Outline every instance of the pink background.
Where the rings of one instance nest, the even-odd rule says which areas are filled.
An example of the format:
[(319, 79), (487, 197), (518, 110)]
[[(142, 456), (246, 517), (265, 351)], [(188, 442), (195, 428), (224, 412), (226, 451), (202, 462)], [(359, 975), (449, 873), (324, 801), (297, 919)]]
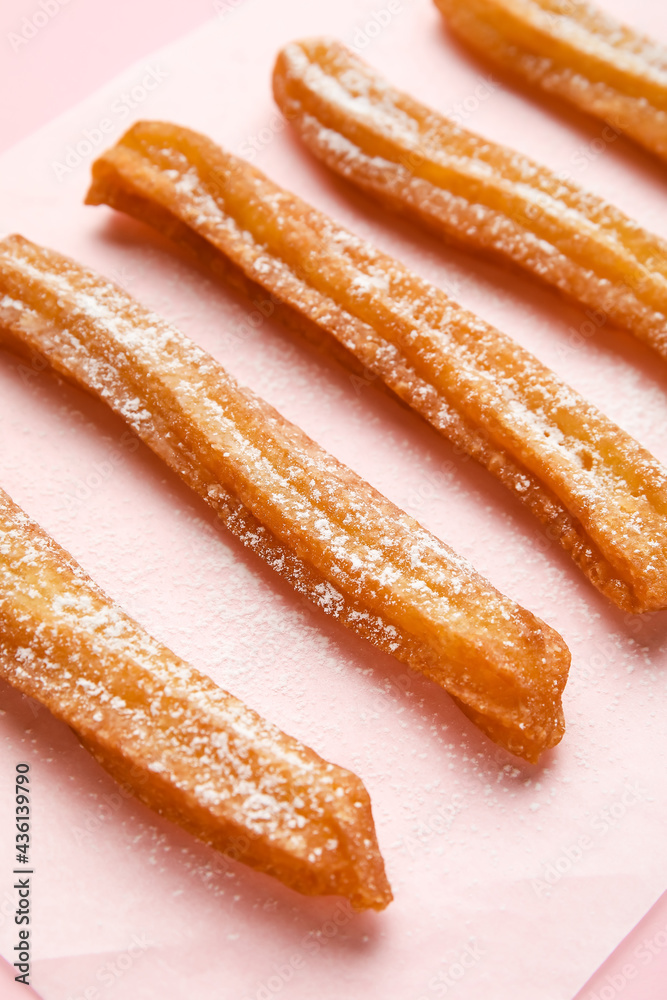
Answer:
[[(23, 17), (32, 17), (39, 8), (39, 3), (18, 2), (12, 0), (3, 4), (0, 13), (0, 43), (4, 48), (4, 54), (0, 64), (0, 93), (11, 93), (14, 99), (10, 101), (3, 101), (3, 106), (0, 111), (1, 117), (0, 143), (3, 148), (7, 148), (80, 100), (84, 98), (93, 90), (141, 57), (147, 55), (160, 46), (178, 37), (191, 28), (211, 17), (215, 12), (212, 4), (194, 0), (182, 5), (167, 5), (147, 1), (124, 5), (105, 3), (86, 3), (82, 0), (72, 0), (58, 11), (57, 15), (26, 44), (22, 46), (15, 52), (10, 44), (9, 33), (21, 30)], [(601, 130), (595, 124), (564, 116), (558, 117), (552, 112), (542, 116), (542, 120), (538, 123), (545, 129), (545, 151), (543, 155), (539, 148), (530, 149), (530, 138), (526, 135), (530, 130), (531, 114), (537, 114), (534, 106), (520, 98), (514, 97), (508, 92), (504, 109), (513, 108), (516, 115), (511, 139), (506, 139), (515, 145), (519, 145), (520, 139), (526, 139), (526, 149), (536, 155), (542, 155), (547, 160), (550, 153), (556, 160), (560, 155), (562, 161), (558, 164), (549, 159), (554, 165), (565, 166), (572, 162), (573, 152), (584, 150), (584, 160), (576, 161), (585, 163), (579, 182), (598, 189), (607, 187), (610, 197), (622, 202), (627, 193), (628, 202), (632, 202), (632, 198), (625, 189), (632, 181), (645, 186), (645, 194), (639, 197), (634, 205), (627, 205), (628, 209), (632, 208), (639, 213), (644, 205), (646, 215), (645, 222), (658, 229), (660, 218), (656, 221), (652, 216), (651, 206), (657, 202), (661, 207), (663, 220), (665, 216), (664, 206), (667, 200), (667, 192), (659, 169), (640, 153), (636, 152), (630, 145), (620, 141), (612, 148), (604, 151), (601, 157), (594, 154), (594, 143)], [(667, 980), (667, 949), (663, 949), (653, 960), (647, 961), (644, 957), (643, 942), (650, 941), (667, 927), (667, 901), (664, 897), (645, 918), (579, 994), (582, 1000), (604, 989), (616, 991), (614, 995), (622, 994), (628, 1000), (643, 1000), (648, 997), (657, 998), (667, 995), (667, 990), (664, 985)], [(139, 273), (133, 278), (131, 253), (127, 255), (122, 245), (126, 238), (126, 232), (133, 232), (120, 227), (115, 238), (118, 244), (117, 267), (122, 268), (124, 259), (129, 261), (129, 270), (124, 276), (128, 282), (136, 281), (138, 296), (148, 298), (151, 293), (155, 300), (153, 304), (172, 319), (182, 325), (189, 332), (187, 325), (180, 318), (184, 299), (188, 300), (188, 291), (181, 286), (180, 282), (192, 280), (186, 269), (170, 263), (167, 254), (163, 258), (158, 250), (154, 248), (146, 270), (148, 275), (141, 274), (141, 261), (138, 254), (135, 258), (134, 265)], [(482, 307), (474, 302), (475, 294), (483, 293), (480, 302), (484, 302), (484, 293), (489, 304), (488, 317), (517, 335), (517, 331), (509, 324), (511, 320), (519, 321), (515, 313), (525, 289), (521, 282), (503, 282), (492, 269), (473, 269), (477, 283), (474, 288), (472, 280), (468, 288), (466, 263), (464, 258), (457, 264), (453, 264), (455, 281), (463, 291), (471, 293), (470, 304), (482, 311)], [(19, 415), (12, 425), (11, 432), (17, 447), (9, 454), (15, 454), (17, 462), (21, 456), (21, 434), (25, 433), (29, 440), (35, 441), (42, 432), (39, 427), (46, 427), (50, 412), (66, 405), (67, 397), (48, 381), (41, 382), (32, 401), (33, 410), (30, 417), (26, 411), (25, 420), (20, 412), (21, 402), (26, 389), (19, 384), (5, 384), (3, 392), (14, 393)], [(595, 384), (590, 375), (590, 363), (597, 359), (603, 366), (613, 382), (613, 376), (628, 377), (621, 370), (624, 358), (626, 366), (633, 364), (634, 358), (632, 346), (628, 346), (622, 338), (618, 338), (617, 346), (619, 353), (611, 358), (602, 351), (601, 355), (596, 355), (596, 347), (592, 345), (585, 345), (584, 358), (577, 357), (575, 367), (579, 366), (579, 376), (583, 382), (582, 389), (588, 388), (590, 394), (609, 412), (613, 410), (612, 394), (607, 395), (603, 386)], [(99, 459), (96, 442), (96, 435), (101, 427), (105, 429), (111, 437), (118, 432), (112, 420), (109, 423), (99, 410), (87, 403), (83, 397), (77, 397), (76, 413), (83, 413), (83, 417), (76, 416), (73, 411), (65, 416), (63, 427), (67, 424), (67, 431), (77, 435), (79, 444), (88, 454), (80, 458), (83, 469), (87, 468), (85, 463)], [(567, 328), (576, 322), (576, 312), (558, 304), (554, 308), (552, 300), (547, 293), (531, 298), (530, 307), (533, 311), (533, 318), (537, 320), (538, 333), (536, 341), (529, 345), (539, 353), (538, 347), (542, 348), (542, 356), (558, 367), (556, 351), (552, 359), (546, 357), (550, 347), (546, 337), (542, 335), (545, 323), (551, 322), (543, 317), (555, 314), (553, 324), (555, 328), (549, 331), (557, 344), (559, 339), (567, 346)], [(481, 553), (476, 550), (474, 542), (475, 536), (475, 515), (473, 515), (468, 526), (468, 541), (466, 550), (465, 531), (458, 543), (482, 570), (492, 575), (493, 570), (496, 574), (494, 581), (510, 592), (514, 593), (525, 603), (530, 603), (532, 597), (532, 607), (542, 600), (544, 606), (538, 609), (544, 616), (548, 615), (549, 602), (547, 591), (533, 595), (532, 588), (527, 585), (525, 595), (518, 594), (523, 584), (519, 573), (508, 572), (509, 567), (505, 566), (505, 579), (501, 582), (498, 578), (498, 574), (502, 575), (502, 554), (490, 557), (488, 568), (481, 565)], [(168, 490), (160, 485), (164, 482), (162, 470), (158, 463), (152, 463), (150, 458), (142, 456), (143, 462), (142, 469), (145, 476), (147, 467), (153, 480), (146, 491), (146, 495), (138, 506), (141, 511), (141, 503), (145, 503), (144, 518), (150, 518), (156, 516), (152, 504), (172, 504), (176, 502), (173, 495), (168, 496), (169, 491), (177, 493), (178, 503), (189, 512), (188, 516), (194, 519), (207, 517), (196, 505), (192, 505), (186, 494), (182, 494), (177, 485), (170, 480)], [(136, 567), (136, 586), (134, 594), (123, 592), (120, 579), (113, 581), (113, 567), (109, 579), (102, 581), (102, 565), (105, 561), (104, 544), (100, 545), (99, 553), (100, 567), (96, 570), (93, 555), (83, 543), (80, 558), (91, 571), (95, 570), (98, 578), (112, 593), (114, 584), (119, 588), (118, 596), (122, 598), (127, 607), (133, 595), (136, 602), (135, 611), (140, 620), (148, 623), (152, 613), (155, 623), (152, 627), (157, 632), (160, 619), (160, 608), (151, 607), (151, 596), (143, 593), (139, 584), (141, 566)], [(370, 419), (376, 430), (380, 427), (390, 441), (398, 442), (398, 449), (401, 450), (401, 440), (404, 432), (392, 407), (374, 398), (365, 410), (366, 400), (358, 404), (357, 408), (365, 419)], [(632, 18), (635, 23), (660, 33), (663, 40), (667, 42), (667, 33), (664, 16), (656, 28), (653, 13), (658, 8), (646, 2), (640, 4), (618, 1), (604, 3), (605, 9), (614, 10)], [(59, 531), (58, 538), (76, 552), (75, 543), (78, 531), (94, 533), (99, 531), (99, 518), (103, 516), (103, 505), (96, 510), (90, 510), (90, 518), (83, 512), (80, 517), (71, 519), (72, 536), (69, 540), (65, 535), (65, 517), (55, 517), (53, 523), (53, 533), (57, 534), (56, 527)], [(326, 367), (308, 358), (300, 358), (297, 363), (297, 380), (301, 371), (302, 378), (322, 378), (329, 386), (334, 385), (333, 395), (344, 399), (347, 389), (344, 376), (331, 374)], [(316, 172), (310, 163), (303, 157), (298, 148), (285, 141), (283, 153), (269, 151), (271, 156), (277, 157), (276, 166), (282, 166), (283, 172), (282, 179), (286, 184), (290, 183), (289, 174), (291, 170), (299, 170)], [(643, 398), (652, 399), (651, 392), (655, 392), (656, 385), (663, 386), (665, 382), (656, 377), (656, 384), (651, 383), (651, 378), (647, 374), (650, 368), (650, 360), (640, 354), (639, 372), (643, 371), (642, 375), (637, 374), (636, 384), (632, 386), (627, 382), (623, 384), (633, 402), (638, 402)], [(183, 585), (178, 588), (178, 598), (182, 603), (180, 616), (173, 626), (175, 633), (181, 626), (182, 634), (187, 635), (187, 630), (196, 606), (192, 604), (192, 595), (186, 585), (188, 581), (187, 567), (192, 559), (188, 554), (184, 559)], [(425, 444), (424, 432), (419, 427), (411, 425), (408, 434), (411, 442), (418, 448), (423, 449), (420, 453), (425, 462), (433, 462), (433, 468), (438, 468), (437, 463), (450, 456), (430, 440)], [(74, 754), (74, 745), (68, 744), (68, 735), (61, 733), (59, 727), (41, 719), (38, 714), (40, 720), (39, 745), (40, 750), (49, 745), (49, 739), (55, 749)], [(493, 494), (493, 503), (497, 502), (496, 493), (487, 489), (486, 479), (475, 471), (463, 470), (465, 490), (476, 495), (479, 506), (480, 525), (484, 520), (484, 496)], [(20, 501), (25, 500), (25, 505), (30, 512), (40, 517), (47, 527), (47, 503), (42, 514), (35, 497), (31, 497), (27, 484), (23, 482), (21, 475), (17, 473), (12, 484), (15, 497)], [(114, 502), (118, 504), (128, 503), (128, 498), (132, 497), (134, 502), (136, 485), (133, 481), (132, 473), (138, 470), (123, 468), (120, 472), (119, 478), (127, 477), (125, 482), (115, 486), (112, 495)], [(236, 369), (244, 378), (247, 370), (247, 381), (266, 394), (270, 386), (270, 378), (265, 386), (260, 385), (261, 377), (267, 375), (266, 371), (262, 372), (253, 368), (252, 359), (240, 359), (236, 364)], [(481, 107), (472, 120), (469, 127), (493, 134), (493, 109)], [(409, 242), (414, 238), (414, 234), (398, 227), (398, 237), (388, 237), (395, 240), (394, 251), (408, 258), (410, 253)], [(335, 631), (328, 640), (335, 645), (343, 642), (343, 650), (334, 655), (334, 660), (357, 659), (360, 655), (356, 646), (348, 647)], [(597, 609), (596, 614), (601, 613), (597, 601), (589, 595), (584, 585), (577, 582), (572, 585), (569, 572), (566, 568), (565, 573), (573, 593), (577, 593), (586, 604)], [(270, 374), (278, 375), (278, 381), (288, 379), (288, 373), (294, 363), (291, 358), (277, 356), (275, 360), (276, 370)], [(648, 441), (651, 419), (648, 415), (643, 423), (639, 416), (635, 414), (635, 426), (629, 428), (641, 439)], [(207, 532), (201, 533), (201, 526), (197, 526), (197, 535), (190, 540), (190, 544), (201, 549), (199, 558), (203, 560), (209, 549), (202, 543), (208, 540)], [(360, 23), (365, 23), (374, 11), (381, 9), (384, 5), (381, 0), (377, 0), (375, 4), (358, 5), (360, 13)], [(235, 22), (241, 23), (242, 13), (240, 9), (231, 11), (225, 21), (225, 29), (232, 33), (237, 29)], [(424, 5), (406, 5), (406, 22), (410, 14), (412, 7), (419, 8), (420, 15), (427, 24), (431, 25), (434, 32), (439, 30), (435, 18), (430, 21), (424, 12)], [(381, 62), (382, 47), (384, 43), (381, 38), (375, 47), (370, 47), (366, 54), (371, 61)], [(285, 719), (276, 719), (290, 731), (298, 735), (296, 725), (299, 719), (292, 719), (293, 725), (289, 725), (289, 709), (286, 701), (284, 708), (285, 712)], [(406, 87), (411, 86), (408, 79), (399, 79), (399, 70), (394, 71), (390, 61), (385, 59), (384, 69)], [(470, 72), (472, 80), (481, 70), (467, 61), (463, 55), (456, 53), (456, 58), (461, 59), (461, 65)], [(59, 230), (60, 239), (56, 235), (54, 226), (54, 235), (50, 237), (52, 243), (67, 250), (68, 235)], [(664, 461), (667, 456), (662, 440), (656, 438), (652, 445), (655, 451)], [(431, 511), (415, 511), (424, 521), (433, 514), (433, 528), (437, 531), (439, 518)], [(335, 433), (329, 442), (324, 442), (334, 450), (338, 444), (338, 454), (345, 457), (339, 435), (337, 441)], [(190, 656), (201, 667), (201, 651), (193, 640)], [(15, 698), (16, 704), (12, 703), (12, 710), (20, 714), (22, 712), (29, 723), (32, 713), (25, 714), (27, 710)], [(190, 292), (193, 301), (186, 301), (185, 319), (189, 310), (193, 313), (197, 313), (198, 306), (193, 302), (196, 297), (194, 292)], [(335, 189), (332, 196), (327, 180), (318, 179), (318, 183), (327, 193), (326, 197), (338, 199)], [(344, 688), (350, 677), (336, 675), (337, 683), (340, 687), (340, 698), (345, 696)], [(289, 599), (281, 594), (279, 599), (284, 601), (288, 616), (301, 613), (289, 604)], [(507, 502), (504, 512), (504, 517), (519, 521), (514, 510)], [(434, 251), (429, 245), (421, 250), (421, 254), (431, 258), (430, 265), (437, 268), (433, 261)], [(257, 163), (271, 173), (274, 166), (269, 157), (264, 163), (261, 155)], [(93, 217), (90, 221), (90, 230), (104, 226), (101, 218), (95, 218), (93, 212)], [(10, 980), (6, 988), (15, 990), (17, 996), (25, 996), (29, 992), (23, 987), (13, 988)], [(359, 227), (359, 223), (350, 211), (348, 202), (348, 216), (345, 220), (349, 225)], [(426, 93), (424, 81), (420, 81), (422, 94), (435, 104), (437, 96)], [(617, 411), (612, 414), (629, 427), (629, 420), (622, 421), (624, 406), (619, 406)], [(109, 264), (113, 255), (101, 249), (100, 254), (100, 267), (104, 259)], [(100, 781), (100, 790), (97, 794), (108, 794), (112, 786)], [(604, 915), (593, 910), (589, 915), (592, 922), (603, 919)], [(329, 419), (336, 420), (339, 412), (332, 401)], [(34, 228), (29, 231), (26, 225), (25, 233), (39, 239), (43, 235)], [(390, 494), (391, 482), (380, 483), (376, 478), (375, 483)], [(609, 899), (601, 892), (600, 897), (600, 907), (610, 906)], [(52, 501), (57, 492), (57, 481), (49, 484)], [(267, 592), (275, 590), (270, 577), (261, 586), (268, 588)], [(342, 763), (347, 763), (333, 748), (335, 739), (330, 754)], [(375, 469), (375, 463), (371, 461), (363, 473), (369, 475)], [(242, 558), (233, 546), (225, 546), (231, 551), (235, 560)], [(306, 410), (310, 401), (309, 395), (306, 391), (303, 395), (303, 404)], [(444, 98), (437, 103), (443, 110), (447, 109), (449, 102)], [(301, 414), (295, 413), (295, 418), (306, 423), (305, 409)], [(540, 564), (542, 571), (553, 574), (553, 567)], [(132, 813), (138, 811), (128, 807), (127, 821), (132, 823)], [(555, 966), (560, 960), (567, 961), (567, 955), (554, 956)], [(378, 219), (371, 215), (371, 229), (379, 225)], [(563, 568), (557, 557), (554, 561), (558, 568), (558, 573), (563, 574)], [(195, 319), (196, 324), (202, 325), (201, 309)], [(459, 97), (464, 98), (467, 92), (463, 82)], [(50, 469), (50, 474), (56, 479), (58, 471), (55, 466)], [(190, 585), (196, 587), (196, 576), (188, 578)], [(509, 287), (508, 298), (503, 298), (504, 291), (503, 284)], [(318, 437), (323, 440), (325, 428), (320, 426)], [(409, 506), (409, 495), (402, 498), (404, 506)], [(76, 237), (72, 236), (72, 252), (75, 253)], [(277, 398), (279, 405), (285, 410), (285, 400)], [(227, 141), (222, 127), (218, 138)], [(49, 226), (45, 224), (43, 239), (47, 238)], [(265, 61), (261, 55), (259, 61), (264, 73)], [(309, 629), (317, 629), (318, 621), (314, 620)], [(206, 294), (217, 301), (216, 296), (207, 289)], [(655, 897), (664, 885), (655, 886)], [(38, 463), (33, 471), (35, 476), (39, 476)], [(348, 750), (354, 758), (354, 746), (349, 746)], [(95, 776), (92, 772), (87, 781), (96, 781)], [(257, 122), (261, 126), (262, 118), (258, 111)], [(655, 414), (660, 414), (660, 408), (656, 402)], [(368, 446), (372, 448), (372, 434), (368, 439)], [(190, 123), (197, 126), (198, 122), (195, 116)], [(187, 839), (181, 838), (178, 842), (187, 845)], [(134, 459), (127, 461), (125, 466), (132, 466)], [(390, 678), (391, 668), (383, 668)], [(286, 986), (284, 995), (290, 996), (289, 988)], [(340, 203), (345, 211), (345, 200), (341, 198)], [(378, 465), (382, 465), (382, 456), (378, 456)], [(157, 559), (158, 552), (157, 547), (152, 558)], [(350, 18), (350, 25), (357, 23), (354, 18)], [(230, 368), (236, 359), (229, 358)], [(623, 892), (621, 879), (619, 883), (619, 891)], [(275, 655), (280, 656), (280, 649), (275, 649)], [(56, 994), (63, 997), (68, 995), (64, 992)], [(570, 1000), (569, 996), (563, 996), (561, 1000)], [(89, 506), (95, 507), (97, 501), (93, 501)], [(418, 742), (416, 740), (414, 752), (417, 752)], [(552, 613), (550, 620), (557, 624)], [(289, 390), (289, 383), (285, 381), (285, 388)], [(468, 503), (470, 497), (464, 497), (464, 502)], [(112, 539), (108, 538), (106, 544), (112, 544)], [(443, 44), (444, 35), (437, 43)], [(622, 360), (620, 366), (617, 359), (620, 355)], [(391, 43), (387, 40), (387, 46), (389, 52)], [(660, 232), (666, 235), (664, 225)], [(85, 185), (81, 178), (78, 186)], [(321, 655), (326, 658), (326, 654), (321, 649)], [(254, 704), (261, 708), (256, 698)], [(232, 111), (232, 118), (236, 121), (236, 116)], [(20, 224), (12, 219), (12, 225)], [(387, 226), (387, 231), (391, 233), (391, 226)], [(178, 294), (174, 294), (174, 287), (178, 289)], [(280, 386), (276, 394), (280, 398)], [(6, 477), (4, 485), (10, 485)], [(127, 488), (127, 493), (123, 494), (123, 487)], [(495, 995), (499, 998), (503, 995), (499, 992)], [(446, 537), (442, 528), (439, 533)], [(2, 976), (2, 967), (0, 962), (0, 976)], [(355, 433), (351, 424), (350, 433)], [(85, 956), (80, 960), (85, 965)], [(454, 105), (454, 94), (450, 103)], [(150, 109), (146, 109), (146, 113), (153, 113)], [(88, 259), (94, 263), (90, 253)], [(209, 349), (213, 349), (212, 344), (208, 343)], [(280, 137), (280, 143), (287, 137)], [(187, 649), (177, 650), (188, 653)], [(284, 39), (276, 39), (276, 44)], [(368, 224), (364, 216), (364, 226)], [(89, 561), (84, 562), (84, 554)], [(456, 718), (452, 724), (456, 728)], [(415, 996), (420, 991), (416, 987)], [(271, 112), (268, 104), (265, 109)], [(164, 270), (172, 267), (169, 273)], [(416, 266), (419, 258), (414, 259)], [(561, 153), (561, 144), (565, 151)], [(99, 965), (99, 956), (95, 957)], [(486, 991), (477, 995), (486, 995)], [(417, 85), (410, 89), (417, 90)], [(176, 639), (171, 639), (173, 646)], [(664, 767), (664, 762), (657, 765)], [(375, 931), (370, 930), (371, 937)], [(632, 976), (626, 983), (628, 975)], [(651, 195), (655, 201), (651, 203)], [(274, 710), (273, 718), (277, 718)], [(127, 804), (122, 807), (124, 812)], [(648, 386), (649, 396), (646, 396)], [(91, 426), (97, 424), (97, 429)], [(0, 983), (5, 986), (0, 977)], [(613, 630), (612, 622), (609, 627)], [(183, 645), (188, 646), (187, 640)], [(391, 28), (387, 35), (391, 35)], [(10, 471), (9, 478), (13, 478)], [(22, 488), (25, 495), (21, 495)], [(285, 350), (290, 351), (286, 345)], [(200, 655), (198, 660), (197, 651)], [(537, 117), (535, 123), (537, 128)]]

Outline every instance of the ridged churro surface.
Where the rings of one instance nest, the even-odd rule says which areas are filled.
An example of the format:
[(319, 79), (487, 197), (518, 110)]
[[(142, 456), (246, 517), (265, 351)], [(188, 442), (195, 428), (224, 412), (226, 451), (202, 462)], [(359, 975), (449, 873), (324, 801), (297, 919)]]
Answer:
[(569, 664), (569, 652), (557, 633), (497, 591), (466, 562), (248, 390), (240, 387), (215, 360), (111, 283), (62, 256), (15, 236), (0, 243), (0, 344), (47, 359), (54, 369), (106, 401), (159, 455), (215, 509), (231, 531), (323, 610), (443, 686), (490, 736), (511, 751), (532, 760), (562, 737), (561, 695)]
[(70, 725), (97, 760), (143, 802), (217, 848), (305, 894), (338, 894), (347, 896), (355, 907), (383, 909), (392, 898), (377, 844), (368, 794), (358, 776), (321, 759), (315, 752), (279, 730), (157, 642), (100, 591), (73, 560), (0, 489), (0, 677), (46, 706), (55, 716)]
[(269, 295), (277, 316), (332, 349), (342, 361), (370, 372), (460, 448), (485, 465), (546, 524), (549, 536), (565, 548), (592, 582), (620, 607), (635, 612), (667, 607), (667, 472), (646, 450), (511, 339), (456, 304), (442, 292), (271, 181), (248, 163), (224, 152), (198, 133), (164, 123), (139, 123), (96, 162), (89, 202), (105, 202), (148, 222), (194, 252), (213, 273), (225, 277), (254, 295)]
[(667, 50), (655, 40), (615, 20), (597, 7), (582, 0), (434, 0), (454, 32), (486, 58), (519, 77), (531, 86), (531, 94), (537, 88), (563, 99), (585, 112), (601, 119), (618, 131), (626, 134), (663, 159), (667, 161)]
[(307, 147), (331, 169), (389, 207), (417, 221), (450, 242), (520, 268), (594, 312), (601, 326), (607, 321), (623, 327), (667, 358), (667, 242), (643, 229), (617, 209), (510, 148), (482, 138), (393, 88), (383, 77), (339, 42), (325, 38), (293, 42), (279, 53), (274, 72), (274, 93), (278, 104)]

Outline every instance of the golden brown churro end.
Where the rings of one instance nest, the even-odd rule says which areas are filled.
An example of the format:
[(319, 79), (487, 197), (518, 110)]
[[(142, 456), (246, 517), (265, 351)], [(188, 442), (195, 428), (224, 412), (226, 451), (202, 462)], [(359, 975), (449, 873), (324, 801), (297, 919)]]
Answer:
[(313, 750), (285, 734), (156, 641), (99, 590), (74, 561), (0, 489), (0, 676), (26, 695), (35, 698), (72, 729), (101, 765), (147, 806), (233, 858), (275, 878), (304, 895), (343, 895), (358, 909), (384, 909), (392, 897), (377, 842), (368, 794), (359, 777), (322, 759)]

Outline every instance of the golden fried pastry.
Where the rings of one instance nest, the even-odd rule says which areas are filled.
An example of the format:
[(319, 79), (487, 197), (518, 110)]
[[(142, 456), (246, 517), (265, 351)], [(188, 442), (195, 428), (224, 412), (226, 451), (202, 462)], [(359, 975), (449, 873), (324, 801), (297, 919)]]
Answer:
[(315, 39), (290, 44), (279, 54), (274, 72), (274, 91), (277, 102), (311, 152), (332, 169), (387, 206), (417, 221), (448, 241), (521, 268), (593, 311), (598, 328), (609, 321), (627, 329), (667, 358), (667, 242), (647, 232), (623, 213), (513, 150), (477, 136), (393, 88), (370, 67), (337, 41)]
[(345, 230), (241, 160), (222, 151), (208, 139), (185, 129), (162, 123), (140, 123), (96, 162), (89, 203), (105, 202), (146, 221), (190, 249), (211, 270), (275, 306), (275, 314), (310, 337), (336, 349), (340, 359), (379, 380), (459, 448), (486, 466), (547, 525), (547, 535), (568, 551), (592, 582), (620, 607), (635, 612), (667, 607), (667, 472), (645, 449), (557, 378), (531, 354), (392, 259)]
[(618, 132), (623, 132), (663, 159), (667, 161), (667, 50), (652, 39), (615, 20), (597, 7), (582, 0), (434, 0), (456, 35), (484, 56), (530, 85), (531, 93), (537, 88), (563, 99), (585, 112), (605, 121)]
[(238, 538), (325, 612), (443, 686), (485, 732), (507, 749), (532, 761), (560, 740), (563, 732), (561, 697), (569, 665), (569, 651), (557, 633), (497, 591), (467, 563), (247, 389), (240, 387), (212, 357), (105, 279), (62, 256), (14, 236), (0, 242), (0, 344), (31, 354), (103, 400), (210, 505)]
[[(393, 899), (376, 839), (368, 794), (359, 777), (320, 758), (314, 751), (279, 730), (152, 638), (102, 592), (73, 560), (0, 489), (0, 677), (47, 707), (58, 718), (69, 725), (100, 764), (144, 803), (214, 847), (306, 894), (341, 894), (357, 908), (383, 909)], [(80, 310), (74, 324), (86, 324)]]

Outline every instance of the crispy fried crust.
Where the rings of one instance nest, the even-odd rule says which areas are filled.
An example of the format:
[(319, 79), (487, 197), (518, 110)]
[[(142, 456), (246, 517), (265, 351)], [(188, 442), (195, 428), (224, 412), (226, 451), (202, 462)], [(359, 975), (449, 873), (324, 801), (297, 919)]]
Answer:
[(530, 85), (531, 93), (541, 89), (604, 121), (616, 131), (624, 133), (661, 158), (667, 161), (667, 50), (652, 39), (615, 20), (585, 0), (434, 0), (454, 32), (483, 56)]
[(395, 89), (372, 68), (335, 40), (313, 39), (289, 44), (278, 55), (273, 77), (275, 99), (309, 150), (336, 172), (385, 205), (428, 227), (447, 241), (524, 270), (590, 310), (598, 329), (611, 322), (626, 329), (667, 358), (667, 242), (649, 233), (617, 209), (515, 151), (482, 138)]
[(398, 263), (352, 235), (240, 159), (225, 153), (202, 135), (165, 123), (139, 123), (95, 163), (89, 203), (107, 203), (146, 221), (193, 251), (205, 266), (275, 306), (276, 314), (325, 346), (335, 345), (339, 359), (361, 365), (453, 442), (493, 472), (547, 527), (547, 535), (566, 550), (594, 584), (624, 610), (639, 612), (667, 607), (667, 472), (645, 449), (557, 378), (531, 354)]
[(491, 737), (511, 751), (531, 760), (560, 740), (563, 730), (561, 696), (569, 665), (569, 651), (557, 633), (498, 592), (463, 560), (248, 390), (239, 387), (215, 360), (111, 283), (58, 254), (12, 236), (0, 245), (0, 344), (45, 358), (59, 372), (103, 399), (128, 422), (135, 432), (213, 507), (230, 530), (310, 599), (350, 628), (442, 685)]
[(383, 909), (392, 899), (376, 839), (368, 793), (357, 776), (320, 758), (315, 752), (284, 733), (158, 643), (101, 592), (74, 561), (0, 489), (0, 677), (46, 706), (55, 716), (70, 725), (96, 759), (144, 803), (218, 849), (306, 894), (339, 894), (348, 897), (357, 909)]

